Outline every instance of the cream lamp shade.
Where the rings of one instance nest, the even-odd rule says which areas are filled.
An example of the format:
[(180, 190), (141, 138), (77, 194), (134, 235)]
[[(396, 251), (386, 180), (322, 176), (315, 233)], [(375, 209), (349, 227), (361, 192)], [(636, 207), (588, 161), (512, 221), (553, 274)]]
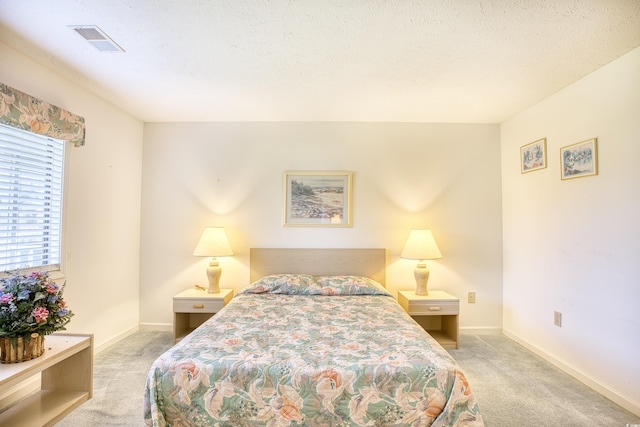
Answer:
[(429, 271), (426, 266), (425, 260), (438, 259), (443, 257), (430, 229), (412, 229), (407, 240), (404, 248), (401, 254), (401, 258), (417, 260), (419, 261), (414, 272), (416, 283), (416, 295), (428, 295), (427, 283), (429, 276)]
[(223, 228), (219, 227), (207, 227), (203, 232), (193, 253), (194, 256), (212, 257), (207, 270), (207, 275), (209, 283), (207, 293), (220, 293), (219, 282), (222, 270), (216, 258), (216, 257), (229, 256), (234, 255)]

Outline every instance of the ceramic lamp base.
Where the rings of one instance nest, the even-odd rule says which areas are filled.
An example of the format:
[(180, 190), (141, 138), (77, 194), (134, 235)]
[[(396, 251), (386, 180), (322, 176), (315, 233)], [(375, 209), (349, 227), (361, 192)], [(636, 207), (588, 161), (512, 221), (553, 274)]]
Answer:
[(427, 284), (429, 276), (429, 271), (424, 263), (419, 263), (414, 271), (414, 275), (416, 282), (416, 292), (415, 290), (416, 295), (426, 296), (428, 293)]

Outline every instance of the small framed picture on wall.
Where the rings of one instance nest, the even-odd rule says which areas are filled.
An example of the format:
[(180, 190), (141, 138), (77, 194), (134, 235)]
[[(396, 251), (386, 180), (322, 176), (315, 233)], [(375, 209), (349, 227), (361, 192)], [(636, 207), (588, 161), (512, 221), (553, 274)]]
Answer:
[(597, 139), (595, 138), (560, 148), (561, 166), (561, 180), (597, 175), (598, 171), (597, 166)]
[(522, 146), (520, 150), (521, 166), (521, 173), (526, 173), (545, 168), (547, 167), (546, 152), (546, 137)]
[(284, 173), (284, 226), (352, 227), (352, 209), (351, 205), (352, 193), (352, 173), (340, 171), (289, 171)]

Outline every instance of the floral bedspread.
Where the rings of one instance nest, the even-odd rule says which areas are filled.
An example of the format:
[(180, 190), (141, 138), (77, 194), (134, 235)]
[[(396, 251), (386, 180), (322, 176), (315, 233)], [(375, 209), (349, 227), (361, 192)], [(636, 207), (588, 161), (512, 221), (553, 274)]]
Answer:
[(395, 300), (380, 286), (369, 280), (350, 276), (319, 277), (295, 275), (278, 275), (256, 282), (239, 294), (221, 311), (157, 359), (149, 371), (144, 400), (144, 417), (146, 426), (270, 426), (274, 427), (287, 426), (482, 426), (483, 422), (475, 398), (463, 373), (447, 352), (407, 315)]

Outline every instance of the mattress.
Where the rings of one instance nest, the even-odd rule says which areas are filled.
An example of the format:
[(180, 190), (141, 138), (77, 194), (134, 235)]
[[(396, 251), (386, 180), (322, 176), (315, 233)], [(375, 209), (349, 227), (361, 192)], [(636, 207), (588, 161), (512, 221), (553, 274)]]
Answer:
[(158, 358), (150, 369), (144, 396), (144, 419), (147, 426), (423, 426), (483, 425), (478, 405), (464, 374), (452, 357), (405, 312), (387, 290), (371, 279), (357, 276), (316, 276), (296, 274), (268, 276), (257, 281), (241, 292), (221, 311)]

